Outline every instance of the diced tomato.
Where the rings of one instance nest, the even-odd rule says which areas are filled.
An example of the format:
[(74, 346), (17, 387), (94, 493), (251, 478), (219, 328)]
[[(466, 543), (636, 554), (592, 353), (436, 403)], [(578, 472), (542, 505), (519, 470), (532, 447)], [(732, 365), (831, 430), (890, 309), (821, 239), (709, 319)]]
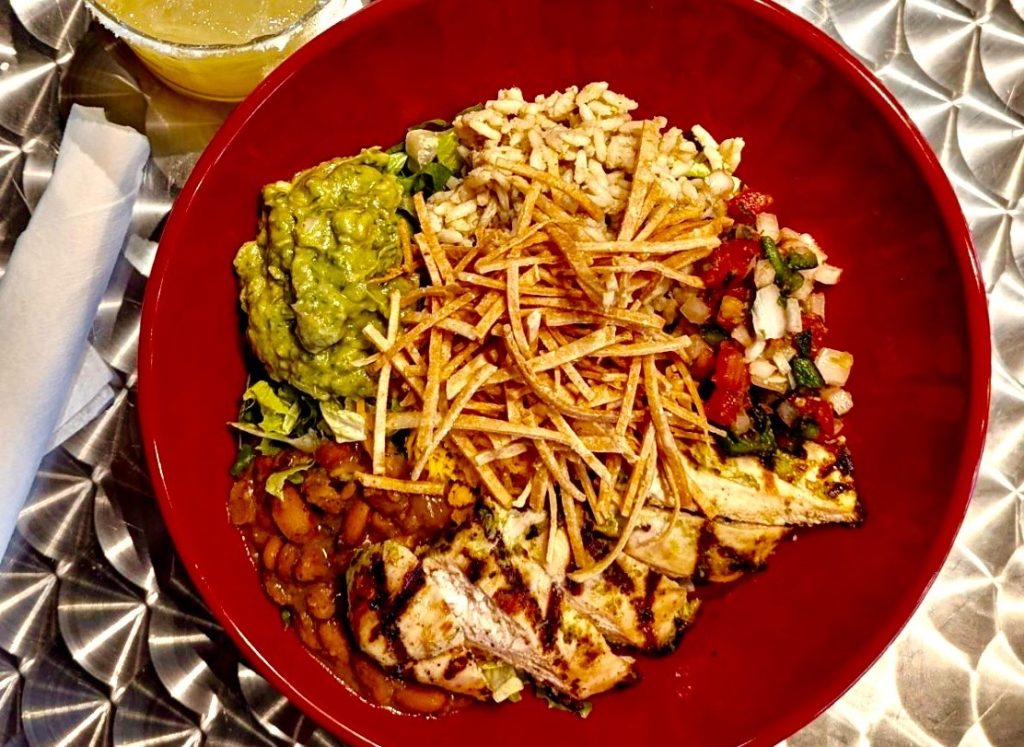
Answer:
[(705, 411), (709, 420), (724, 426), (731, 425), (740, 413), (746, 409), (749, 404), (750, 375), (744, 357), (743, 348), (734, 340), (726, 340), (720, 344), (714, 372), (711, 379), (715, 386), (711, 396), (705, 405)]
[(814, 357), (824, 345), (827, 328), (823, 319), (819, 316), (813, 314), (801, 313), (802, 330), (809, 330), (811, 334), (811, 343), (810, 347), (811, 357)]
[(767, 194), (751, 190), (745, 190), (730, 199), (727, 206), (728, 215), (739, 223), (752, 224), (756, 221), (756, 217), (759, 213), (766, 212), (773, 203), (773, 198)]
[(744, 279), (752, 270), (756, 259), (761, 253), (760, 244), (756, 241), (748, 239), (737, 239), (724, 242), (720, 247), (716, 249), (704, 263), (698, 275), (707, 288), (719, 288), (729, 283)]
[(836, 421), (832, 407), (827, 401), (817, 397), (799, 397), (795, 402), (798, 411), (802, 417), (813, 421), (817, 424), (819, 431), (818, 436), (812, 439), (823, 443), (832, 439), (837, 435)]

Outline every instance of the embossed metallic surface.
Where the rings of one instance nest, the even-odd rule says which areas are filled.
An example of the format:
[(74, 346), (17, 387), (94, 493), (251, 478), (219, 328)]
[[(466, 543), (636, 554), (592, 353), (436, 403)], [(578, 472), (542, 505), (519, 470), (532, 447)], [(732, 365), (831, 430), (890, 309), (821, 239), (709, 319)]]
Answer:
[[(45, 458), (15, 539), (0, 566), (0, 740), (17, 745), (336, 745), (239, 659), (192, 589), (163, 530), (142, 459), (134, 390), (140, 304), (161, 223), (200, 151), (229, 110), (225, 105), (191, 102), (163, 88), (111, 37), (90, 26), (81, 0), (13, 0), (0, 4), (0, 272), (50, 175), (63, 117), (72, 101), (104, 107), (112, 119), (147, 132), (155, 149), (134, 214), (131, 245), (117, 267), (93, 327), (92, 344), (116, 373), (118, 395), (108, 410)], [(842, 699), (787, 743), (794, 745), (1024, 745), (1024, 278), (1024, 0), (787, 0), (784, 4), (848, 46), (893, 90), (939, 154), (958, 193), (975, 237), (989, 294), (995, 344), (991, 427), (978, 486), (952, 553), (925, 601), (897, 641)]]

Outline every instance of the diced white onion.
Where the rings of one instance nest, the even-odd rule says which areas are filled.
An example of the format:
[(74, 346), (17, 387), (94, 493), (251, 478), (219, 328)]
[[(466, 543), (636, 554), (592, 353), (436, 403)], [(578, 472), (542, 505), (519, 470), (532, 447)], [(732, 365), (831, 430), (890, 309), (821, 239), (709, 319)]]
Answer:
[(736, 435), (742, 435), (748, 431), (749, 431), (753, 424), (750, 417), (745, 412), (741, 412), (737, 417), (731, 426), (731, 430), (733, 430)]
[(709, 187), (714, 194), (721, 196), (731, 193), (733, 188), (733, 181), (731, 176), (725, 172), (720, 170), (715, 170), (707, 178), (707, 182)]
[(752, 377), (765, 378), (770, 377), (776, 373), (775, 366), (769, 361), (763, 358), (758, 358), (749, 364), (749, 370)]
[(777, 242), (779, 235), (779, 225), (776, 215), (771, 213), (758, 213), (756, 220), (756, 229), (762, 235), (768, 237)]
[(764, 339), (756, 339), (746, 349), (744, 358), (747, 363), (749, 363), (760, 357), (765, 348), (767, 343)]
[(812, 293), (808, 299), (808, 306), (810, 313), (811, 313), (825, 319), (825, 296), (820, 293)]
[(776, 274), (774, 269), (768, 260), (760, 260), (755, 264), (754, 275), (755, 286), (759, 289), (773, 284), (775, 279)]
[(710, 317), (711, 311), (709, 306), (695, 294), (687, 296), (680, 307), (680, 311), (687, 320), (695, 324), (703, 324)]
[(803, 282), (800, 288), (790, 294), (790, 297), (799, 301), (806, 301), (813, 291), (814, 287), (813, 282)]
[(802, 332), (802, 327), (801, 308), (798, 300), (792, 297), (787, 299), (786, 308), (786, 331), (791, 334), (796, 334)]
[(745, 325), (739, 325), (731, 332), (731, 337), (745, 348), (749, 347), (752, 343), (753, 339), (750, 334)]
[(754, 329), (758, 336), (767, 339), (777, 339), (783, 337), (786, 331), (786, 317), (783, 307), (779, 305), (780, 294), (777, 286), (771, 285), (758, 290), (754, 301), (752, 314)]
[(821, 264), (816, 269), (814, 275), (814, 280), (825, 285), (834, 285), (839, 282), (842, 272), (840, 268), (827, 264)]
[(805, 233), (798, 236), (798, 240), (809, 248), (815, 255), (818, 259), (820, 264), (826, 262), (827, 256), (825, 253), (820, 247), (814, 238), (809, 234)]
[(788, 426), (792, 426), (799, 414), (798, 410), (789, 400), (785, 400), (778, 407), (777, 412), (781, 420)]
[(851, 394), (844, 389), (838, 389), (826, 398), (832, 406), (835, 413), (840, 416), (844, 415), (852, 409), (853, 405), (853, 399)]
[(777, 369), (783, 374), (788, 376), (791, 370), (791, 366), (783, 353), (777, 352), (772, 357), (772, 361)]
[(814, 362), (826, 384), (833, 386), (843, 386), (848, 379), (853, 363), (853, 357), (850, 353), (825, 347), (818, 352)]
[(779, 373), (775, 373), (774, 375), (767, 377), (756, 376), (752, 374), (751, 379), (752, 384), (758, 387), (779, 393), (786, 393), (789, 389), (790, 385), (788, 379)]

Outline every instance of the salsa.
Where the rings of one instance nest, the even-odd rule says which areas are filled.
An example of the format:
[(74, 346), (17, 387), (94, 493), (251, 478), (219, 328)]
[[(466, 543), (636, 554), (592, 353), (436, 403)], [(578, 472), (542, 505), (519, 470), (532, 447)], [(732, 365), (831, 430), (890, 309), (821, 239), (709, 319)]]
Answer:
[(258, 237), (242, 245), (234, 262), (241, 284), (241, 304), (248, 317), (247, 335), (252, 347), (270, 375), (320, 400), (372, 396), (375, 382), (355, 364), (371, 351), (362, 330), (369, 323), (381, 328), (390, 288), (412, 281), (402, 278), (382, 283), (374, 280), (402, 262), (398, 210), (404, 194), (397, 176), (387, 172), (388, 156), (378, 150), (367, 150), (353, 158), (331, 160), (299, 174), (290, 182), (278, 181), (263, 189), (263, 209)]

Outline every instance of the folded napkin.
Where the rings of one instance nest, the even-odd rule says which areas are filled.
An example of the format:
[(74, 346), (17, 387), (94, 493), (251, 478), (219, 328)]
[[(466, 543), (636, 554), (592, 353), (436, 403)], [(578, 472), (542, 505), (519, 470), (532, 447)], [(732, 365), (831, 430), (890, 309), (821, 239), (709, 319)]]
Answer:
[(75, 427), (74, 419), (95, 416), (109, 400), (103, 388), (111, 373), (86, 340), (125, 238), (149, 150), (148, 141), (133, 129), (107, 123), (102, 110), (74, 106), (71, 112), (51, 180), (16, 248), (0, 284), (0, 549), (6, 548), (43, 456), (65, 429)]

